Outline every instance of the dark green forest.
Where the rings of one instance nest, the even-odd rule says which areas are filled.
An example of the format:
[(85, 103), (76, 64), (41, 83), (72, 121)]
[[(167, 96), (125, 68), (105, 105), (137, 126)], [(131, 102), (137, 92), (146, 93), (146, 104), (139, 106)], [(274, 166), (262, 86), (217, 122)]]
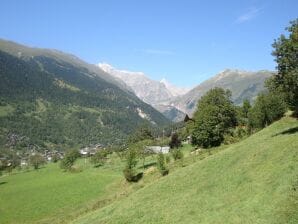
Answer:
[[(152, 126), (157, 125), (165, 125), (170, 123), (165, 117), (150, 106), (144, 103), (134, 95), (105, 80), (85, 67), (46, 55), (24, 56), (16, 56), (0, 50), (0, 148), (28, 149), (33, 147), (42, 148), (62, 148), (87, 145), (95, 143), (110, 144), (121, 144), (126, 140), (127, 136), (136, 130), (141, 125), (145, 123)], [(138, 115), (138, 108), (148, 115), (148, 119), (144, 119)]]

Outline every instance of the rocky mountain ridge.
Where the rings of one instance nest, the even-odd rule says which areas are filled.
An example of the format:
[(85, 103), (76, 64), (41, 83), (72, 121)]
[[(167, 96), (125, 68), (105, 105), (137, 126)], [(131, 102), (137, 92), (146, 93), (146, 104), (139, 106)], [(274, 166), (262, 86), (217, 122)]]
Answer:
[(248, 99), (252, 102), (258, 94), (260, 92), (264, 90), (264, 81), (275, 73), (273, 72), (265, 70), (257, 71), (248, 71), (236, 69), (226, 69), (196, 86), (190, 90), (177, 87), (169, 83), (167, 80), (163, 79), (159, 82), (151, 79), (141, 72), (132, 72), (124, 70), (119, 70), (106, 63), (101, 63), (97, 65), (107, 73), (114, 77), (119, 79), (125, 83), (140, 99), (149, 104), (162, 113), (169, 119), (173, 121), (182, 121), (186, 113), (191, 116), (195, 110), (197, 103), (201, 96), (205, 94), (210, 89), (216, 87), (221, 87), (225, 89), (230, 89), (232, 93), (232, 100), (237, 105), (241, 104), (244, 99)]

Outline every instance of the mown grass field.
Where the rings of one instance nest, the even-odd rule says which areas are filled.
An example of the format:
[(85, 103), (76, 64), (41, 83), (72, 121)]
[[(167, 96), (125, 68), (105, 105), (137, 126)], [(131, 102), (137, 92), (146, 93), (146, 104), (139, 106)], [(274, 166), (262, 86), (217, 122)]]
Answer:
[(33, 223), (37, 221), (52, 222), (57, 222), (66, 220), (97, 200), (106, 195), (111, 193), (109, 188), (115, 181), (119, 181), (122, 177), (120, 172), (116, 170), (100, 168), (96, 169), (87, 164), (85, 168), (84, 160), (81, 160), (79, 165), (83, 168), (83, 172), (75, 173), (63, 172), (58, 166), (58, 164), (50, 164), (36, 171), (32, 170), (28, 172), (20, 173), (14, 173), (8, 176), (0, 177), (0, 223)]
[[(0, 178), (0, 223), (66, 223), (80, 215), (89, 212), (126, 196), (153, 181), (157, 181), (160, 177), (156, 169), (151, 169), (152, 173), (147, 173), (143, 179), (138, 183), (130, 184), (125, 181), (122, 172), (125, 162), (119, 158), (116, 154), (112, 154), (105, 165), (97, 168), (90, 164), (89, 160), (82, 159), (78, 160), (75, 166), (82, 171), (77, 173), (63, 172), (59, 167), (59, 163), (50, 163), (43, 167), (37, 170), (15, 170), (10, 174), (5, 173)], [(145, 165), (147, 169), (155, 165), (156, 160), (155, 156), (148, 156), (145, 161)], [(182, 147), (186, 157), (185, 164), (194, 162), (187, 158), (192, 147), (189, 145)], [(143, 171), (142, 161), (139, 161), (137, 168), (139, 172)], [(172, 163), (172, 169), (178, 169), (182, 165)]]
[(128, 224), (150, 223), (154, 224), (163, 223), (203, 223), (214, 224), (231, 223), (272, 224), (276, 223), (285, 224), (298, 224), (298, 123), (295, 119), (286, 117), (246, 139), (230, 146), (226, 149), (193, 164), (172, 172), (167, 176), (146, 186), (125, 198), (116, 201), (109, 205), (78, 218), (74, 223), (84, 224), (91, 223)]

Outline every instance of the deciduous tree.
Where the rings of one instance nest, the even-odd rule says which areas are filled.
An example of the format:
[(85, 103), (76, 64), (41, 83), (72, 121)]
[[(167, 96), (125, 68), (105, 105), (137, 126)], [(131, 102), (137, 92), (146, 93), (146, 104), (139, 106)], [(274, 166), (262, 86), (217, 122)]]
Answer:
[(46, 160), (45, 159), (41, 154), (37, 153), (33, 155), (32, 154), (29, 158), (29, 162), (31, 166), (32, 165), (34, 169), (37, 169), (42, 165), (46, 163)]
[(78, 151), (73, 149), (74, 150), (70, 150), (67, 152), (66, 153), (63, 159), (61, 160), (60, 167), (65, 170), (70, 170), (74, 164), (78, 157), (79, 159), (80, 155)]
[(271, 53), (275, 56), (275, 60), (277, 63), (277, 67), (278, 73), (274, 76), (272, 88), (277, 88), (281, 87), (282, 91), (286, 94), (286, 100), (289, 104), (290, 108), (294, 110), (297, 117), (298, 113), (298, 18), (290, 23), (290, 26), (286, 28), (289, 33), (288, 37), (281, 35), (276, 41), (275, 39), (273, 45), (274, 51)]
[(256, 100), (254, 105), (250, 110), (248, 114), (249, 124), (250, 128), (256, 129), (265, 127), (283, 116), (286, 110), (286, 105), (281, 94), (270, 92), (268, 93), (263, 93), (259, 94)]
[(215, 88), (210, 90), (200, 99), (198, 103), (197, 110), (195, 113), (194, 118), (195, 121), (192, 136), (192, 144), (198, 145), (202, 147), (207, 148), (220, 145), (224, 139), (224, 134), (228, 132), (229, 129), (236, 126), (237, 122), (236, 113), (235, 108), (230, 99), (232, 93), (228, 90), (225, 90), (221, 88)]

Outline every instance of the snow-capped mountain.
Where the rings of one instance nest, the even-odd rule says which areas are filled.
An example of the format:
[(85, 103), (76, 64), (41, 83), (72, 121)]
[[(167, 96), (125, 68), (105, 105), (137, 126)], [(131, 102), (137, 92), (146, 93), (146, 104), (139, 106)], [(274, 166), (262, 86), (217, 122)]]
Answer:
[(211, 88), (218, 87), (231, 90), (233, 102), (238, 105), (242, 103), (243, 99), (254, 100), (258, 93), (264, 90), (264, 81), (274, 73), (272, 72), (263, 70), (254, 72), (235, 69), (227, 69), (208, 79), (190, 90), (177, 87), (168, 82), (167, 80), (163, 79), (159, 82), (151, 79), (141, 72), (133, 72), (122, 70), (117, 70), (110, 65), (105, 63), (97, 64), (102, 70), (125, 83), (140, 99), (149, 104), (162, 113), (169, 119), (176, 121), (181, 121), (186, 114), (192, 116), (196, 108), (196, 105), (199, 99)]
[(121, 80), (127, 84), (134, 92), (137, 96), (145, 102), (153, 106), (162, 104), (166, 104), (175, 97), (183, 94), (188, 90), (179, 88), (171, 84), (165, 80), (160, 81), (156, 81), (149, 78), (142, 72), (135, 72), (123, 70), (119, 70), (106, 63), (99, 63), (98, 66), (107, 73)]
[(169, 82), (164, 78), (159, 82), (162, 83), (163, 83), (167, 89), (171, 92), (172, 95), (176, 97), (177, 96), (178, 96), (182, 95), (186, 93), (191, 89), (189, 88), (184, 88), (178, 87), (174, 85)]

